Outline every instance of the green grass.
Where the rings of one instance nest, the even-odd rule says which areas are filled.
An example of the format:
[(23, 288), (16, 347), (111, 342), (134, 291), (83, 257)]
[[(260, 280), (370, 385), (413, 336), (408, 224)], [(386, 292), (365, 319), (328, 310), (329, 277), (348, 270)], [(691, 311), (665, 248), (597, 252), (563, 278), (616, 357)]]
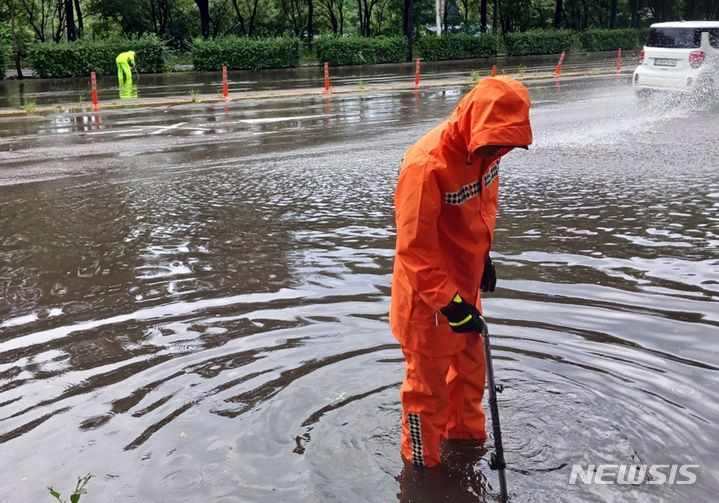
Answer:
[(24, 111), (29, 115), (33, 115), (37, 113), (37, 105), (35, 100), (29, 100), (27, 101), (26, 101), (23, 107)]

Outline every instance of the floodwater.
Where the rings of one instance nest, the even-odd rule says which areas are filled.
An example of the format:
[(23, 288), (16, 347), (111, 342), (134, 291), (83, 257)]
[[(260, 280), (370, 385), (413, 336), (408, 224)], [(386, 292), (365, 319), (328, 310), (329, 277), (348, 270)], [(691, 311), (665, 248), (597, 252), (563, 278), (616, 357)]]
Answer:
[[(50, 483), (66, 494), (77, 476), (91, 472), (87, 502), (390, 501), (497, 501), (497, 480), (484, 449), (448, 446), (445, 468), (421, 475), (404, 468), (398, 454), (403, 359), (386, 323), (394, 240), (392, 192), (403, 150), (451, 111), (464, 89), (449, 89), (252, 103), (0, 119), (0, 457), (3, 461), (2, 500), (44, 502)], [(495, 376), (505, 389), (499, 397), (511, 501), (712, 501), (719, 487), (717, 441), (719, 437), (719, 168), (716, 151), (719, 107), (709, 104), (637, 103), (625, 81), (603, 79), (531, 85), (535, 145), (528, 151), (510, 153), (501, 165), (502, 197), (494, 252), (500, 287), (483, 301), (494, 338)], [(694, 464), (695, 484), (567, 485), (573, 465), (605, 464)]]
[[(0, 107), (22, 107), (30, 103), (38, 105), (71, 105), (86, 104), (91, 101), (89, 74), (87, 78), (55, 79), (0, 80)], [(554, 70), (558, 57), (553, 56), (542, 56), (489, 58), (461, 61), (421, 62), (420, 69), (422, 78), (468, 79), (473, 71), (484, 76), (489, 75), (492, 65), (497, 64), (499, 72), (532, 74), (537, 73), (547, 75)], [(324, 85), (324, 69), (320, 66), (308, 66), (299, 68), (256, 71), (228, 71), (229, 94), (236, 96), (249, 91), (313, 88), (322, 89)], [(221, 72), (180, 72), (178, 73), (144, 74), (134, 77), (141, 97), (169, 97), (190, 99), (191, 93), (207, 94), (219, 96), (222, 91)], [(336, 88), (344, 85), (379, 84), (394, 82), (414, 82), (415, 67), (414, 63), (359, 66), (330, 67), (331, 85)], [(605, 72), (615, 70), (616, 54), (594, 53), (585, 54), (571, 53), (564, 59), (563, 72)], [(100, 102), (119, 98), (119, 90), (116, 75), (97, 76), (97, 89)], [(635, 54), (625, 52), (623, 58), (624, 68), (635, 67), (637, 58)]]

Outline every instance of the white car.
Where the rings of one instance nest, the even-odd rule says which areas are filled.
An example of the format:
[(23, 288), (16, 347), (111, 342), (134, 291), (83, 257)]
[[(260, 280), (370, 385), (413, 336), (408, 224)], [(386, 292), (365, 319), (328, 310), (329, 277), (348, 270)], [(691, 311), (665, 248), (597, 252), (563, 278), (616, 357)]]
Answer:
[(663, 91), (711, 93), (719, 91), (719, 21), (684, 21), (657, 23), (651, 25), (646, 43), (640, 54), (640, 62), (633, 75), (633, 86), (637, 96), (645, 96), (655, 91)]

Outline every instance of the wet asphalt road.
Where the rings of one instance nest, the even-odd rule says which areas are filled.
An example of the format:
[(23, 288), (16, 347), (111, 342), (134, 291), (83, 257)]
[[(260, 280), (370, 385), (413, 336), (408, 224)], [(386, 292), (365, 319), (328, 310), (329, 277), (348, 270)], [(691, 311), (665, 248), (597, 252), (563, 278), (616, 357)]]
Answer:
[[(402, 359), (386, 322), (394, 238), (392, 191), (403, 150), (450, 112), (465, 89), (446, 89), (103, 112), (0, 120), (0, 453), (5, 469), (0, 495), (12, 501), (41, 501), (46, 484), (68, 489), (76, 475), (92, 472), (88, 501), (128, 502), (181, 501), (493, 501), (497, 488), (483, 449), (447, 446), (447, 467), (427, 478), (402, 468), (398, 453)], [(500, 399), (512, 501), (710, 501), (719, 486), (717, 472), (719, 336), (719, 165), (716, 153), (719, 107), (712, 103), (636, 102), (626, 80), (603, 79), (531, 83), (535, 145), (527, 152), (512, 152), (502, 164), (502, 197), (495, 252), (501, 288), (483, 302), (495, 335), (495, 373), (506, 388)], [(699, 464), (697, 484), (567, 485), (573, 463)]]

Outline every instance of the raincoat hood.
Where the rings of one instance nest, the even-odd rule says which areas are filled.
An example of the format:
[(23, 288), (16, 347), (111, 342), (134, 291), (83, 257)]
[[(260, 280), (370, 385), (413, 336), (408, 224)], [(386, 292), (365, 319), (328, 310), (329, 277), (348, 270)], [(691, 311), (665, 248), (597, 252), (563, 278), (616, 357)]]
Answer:
[(470, 156), (478, 147), (489, 146), (497, 146), (526, 147), (532, 143), (532, 133), (529, 120), (530, 99), (526, 87), (521, 83), (509, 77), (490, 77), (482, 80), (462, 99), (448, 120), (443, 138), (455, 148), (466, 151)]

